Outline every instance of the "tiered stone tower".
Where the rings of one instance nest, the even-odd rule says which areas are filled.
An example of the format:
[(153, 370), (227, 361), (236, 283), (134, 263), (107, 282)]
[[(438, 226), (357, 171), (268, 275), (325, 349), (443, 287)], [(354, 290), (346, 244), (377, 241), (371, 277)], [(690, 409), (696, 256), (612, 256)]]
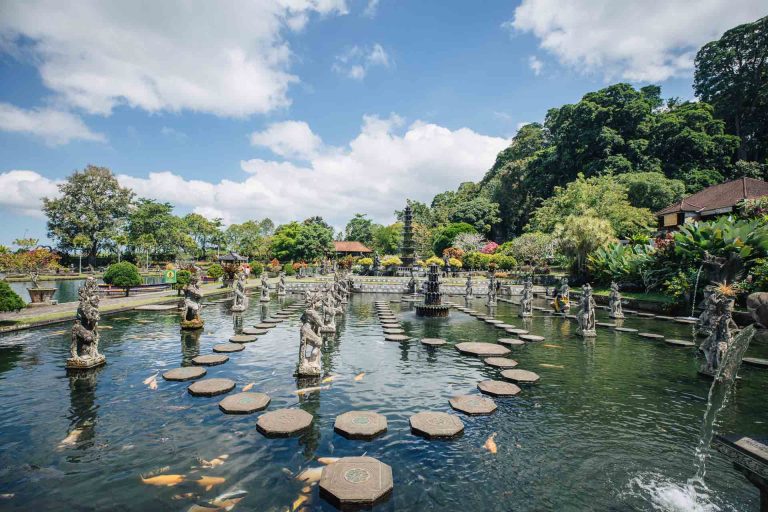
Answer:
[(403, 212), (403, 238), (401, 250), (401, 259), (404, 267), (413, 267), (415, 260), (415, 246), (413, 238), (413, 229), (412, 224), (413, 218), (411, 206), (407, 204)]
[(427, 276), (424, 303), (416, 305), (416, 312), (418, 316), (439, 317), (447, 317), (451, 306), (442, 304), (442, 294), (440, 291), (439, 270), (437, 264), (431, 264)]

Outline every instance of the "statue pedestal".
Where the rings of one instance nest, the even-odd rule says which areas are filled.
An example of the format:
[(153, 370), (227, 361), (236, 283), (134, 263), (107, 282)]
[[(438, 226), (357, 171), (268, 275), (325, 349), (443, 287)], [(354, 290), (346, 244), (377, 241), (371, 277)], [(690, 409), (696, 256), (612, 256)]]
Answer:
[(67, 359), (66, 364), (66, 368), (69, 370), (84, 370), (94, 368), (106, 364), (106, 357), (100, 353), (97, 357), (93, 358), (71, 358)]
[(533, 316), (531, 312), (520, 312), (518, 316), (522, 318), (526, 318), (531, 317)]
[(181, 330), (195, 330), (202, 329), (205, 323), (200, 319), (194, 319), (192, 320), (181, 320)]
[(741, 472), (750, 482), (757, 487), (760, 494), (760, 511), (768, 511), (768, 443), (768, 439), (755, 439), (744, 436), (728, 436), (716, 435), (713, 444), (715, 449), (722, 453), (731, 460), (735, 468)]
[(56, 288), (27, 288), (31, 301), (28, 307), (51, 305), (51, 301), (54, 295), (57, 290)]
[(623, 314), (619, 314), (613, 315), (615, 314), (609, 314), (609, 317), (612, 318), (617, 319), (621, 319), (625, 318), (625, 315)]
[(592, 329), (589, 330), (579, 331), (577, 329), (576, 334), (579, 336), (586, 338), (592, 338), (597, 336), (596, 330)]
[(241, 312), (245, 311), (246, 307), (245, 305), (236, 305), (231, 307), (231, 311), (236, 312)]
[(334, 333), (336, 332), (336, 328), (332, 326), (323, 326), (319, 328), (319, 332), (322, 333)]

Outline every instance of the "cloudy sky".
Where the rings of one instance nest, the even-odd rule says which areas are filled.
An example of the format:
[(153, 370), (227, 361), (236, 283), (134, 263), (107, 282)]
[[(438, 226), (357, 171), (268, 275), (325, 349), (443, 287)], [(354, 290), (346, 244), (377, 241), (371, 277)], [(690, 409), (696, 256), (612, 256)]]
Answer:
[(2, 0), (0, 10), (0, 244), (24, 235), (45, 238), (45, 221), (40, 212), (40, 197), (55, 195), (57, 181), (90, 163), (108, 167), (141, 196), (175, 203), (179, 215), (193, 211), (235, 222), (268, 216), (278, 223), (320, 214), (340, 229), (355, 212), (367, 212), (379, 222), (391, 222), (393, 209), (401, 207), (407, 197), (428, 202), (435, 193), (481, 177), (521, 124), (542, 120), (548, 108), (576, 101), (585, 93), (617, 81), (661, 84), (664, 95), (692, 99), (692, 61), (698, 47), (731, 27), (766, 15), (764, 0), (533, 0), (511, 1), (299, 0), (118, 2), (114, 1)]

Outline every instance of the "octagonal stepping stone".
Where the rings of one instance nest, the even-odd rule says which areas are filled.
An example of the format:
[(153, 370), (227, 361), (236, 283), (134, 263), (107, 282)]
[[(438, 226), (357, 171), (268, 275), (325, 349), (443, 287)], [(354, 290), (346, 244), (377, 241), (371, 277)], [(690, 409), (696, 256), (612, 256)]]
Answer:
[(235, 388), (235, 383), (233, 380), (224, 378), (210, 378), (197, 381), (188, 387), (188, 392), (194, 396), (214, 396), (226, 393)]
[(674, 319), (674, 317), (667, 316), (663, 315), (657, 315), (656, 318), (660, 320), (669, 321), (675, 320)]
[(493, 318), (488, 318), (484, 320), (487, 322), (485, 323), (494, 324), (502, 324), (505, 323), (501, 320), (500, 320)]
[(540, 380), (540, 376), (533, 372), (527, 370), (517, 369), (509, 369), (501, 372), (501, 376), (505, 379), (509, 380), (516, 383), (529, 384), (535, 383)]
[(386, 335), (385, 336), (385, 340), (390, 341), (401, 342), (410, 340), (409, 336), (402, 334), (388, 334)]
[(421, 338), (421, 343), (428, 346), (438, 346), (443, 345), (447, 342), (443, 339), (439, 338)]
[(384, 317), (379, 319), (380, 321), (380, 323), (398, 323), (398, 321), (396, 317)]
[(496, 341), (500, 344), (512, 347), (513, 346), (521, 346), (525, 345), (525, 341), (521, 339), (515, 338), (500, 338)]
[(274, 437), (287, 437), (298, 434), (310, 427), (313, 420), (312, 415), (300, 409), (278, 409), (274, 411), (268, 412), (260, 416), (257, 421), (257, 430), (265, 436)]
[(189, 367), (174, 368), (163, 373), (162, 376), (165, 380), (172, 381), (185, 381), (197, 379), (203, 377), (207, 372), (204, 368), (197, 366), (187, 366)]
[(390, 495), (393, 488), (392, 468), (372, 457), (363, 456), (361, 457), (344, 457), (335, 462), (324, 467), (319, 484), (321, 496), (339, 508), (346, 509), (368, 508), (383, 501)]
[(676, 322), (686, 324), (692, 324), (697, 323), (698, 319), (697, 318), (689, 317), (675, 317), (674, 320)]
[(396, 329), (401, 328), (401, 324), (398, 322), (389, 322), (385, 323), (382, 323), (381, 326), (384, 329)]
[(283, 320), (284, 319), (276, 318), (268, 318), (262, 320), (262, 323), (267, 324), (273, 325), (281, 323)]
[(275, 325), (275, 324), (263, 322), (256, 324), (253, 326), (258, 329), (270, 329), (276, 326)]
[(743, 363), (752, 366), (763, 368), (768, 368), (768, 359), (749, 357), (744, 357), (742, 360)]
[(234, 335), (229, 338), (230, 343), (236, 343), (240, 344), (245, 343), (249, 343), (257, 340), (259, 338), (255, 335), (240, 334)]
[(253, 327), (247, 327), (242, 329), (242, 334), (246, 335), (255, 336), (259, 336), (267, 334), (268, 330), (266, 329), (261, 329)]
[(641, 333), (638, 333), (638, 336), (645, 338), (652, 339), (659, 339), (663, 340), (664, 336), (660, 334), (643, 332), (639, 332)]
[(627, 309), (623, 309), (623, 312), (626, 314), (636, 314), (639, 313), (635, 310)]
[(417, 435), (425, 437), (429, 439), (440, 438), (450, 438), (458, 435), (462, 433), (464, 429), (464, 424), (458, 416), (442, 412), (425, 411), (412, 415), (409, 420), (412, 432)]
[(514, 384), (508, 382), (496, 380), (486, 380), (478, 383), (477, 386), (482, 393), (499, 397), (516, 396), (521, 392), (521, 388)]
[(597, 327), (598, 326), (605, 327), (615, 327), (618, 325), (614, 322), (596, 322)]
[(517, 327), (513, 325), (505, 323), (498, 323), (500, 324), (495, 324), (496, 327), (502, 329), (512, 329)]
[(652, 318), (656, 316), (655, 314), (651, 313), (642, 312), (639, 312), (638, 311), (637, 316), (647, 318)]
[(219, 353), (229, 353), (238, 352), (244, 350), (245, 346), (239, 343), (224, 343), (218, 344), (213, 346), (213, 351)]
[(673, 346), (682, 347), (694, 347), (695, 343), (691, 341), (676, 339), (664, 339), (665, 343)]
[(510, 329), (505, 329), (507, 333), (519, 335), (524, 335), (530, 333), (527, 330), (518, 328), (508, 328)]
[(527, 342), (540, 342), (545, 340), (545, 338), (541, 336), (530, 334), (521, 334), (520, 333), (519, 338)]
[(336, 417), (334, 427), (334, 431), (347, 438), (352, 439), (356, 439), (369, 440), (387, 431), (387, 421), (385, 416), (372, 411), (349, 411)]
[(567, 314), (566, 313), (565, 318), (572, 320), (578, 320), (578, 317), (576, 315), (572, 314)]
[(637, 333), (639, 329), (620, 327), (616, 327), (615, 330), (621, 332), (633, 333)]
[(220, 365), (226, 363), (229, 359), (229, 357), (225, 355), (215, 354), (210, 354), (208, 355), (199, 355), (192, 359), (192, 363), (195, 365), (204, 366), (213, 366)]
[(512, 359), (503, 357), (490, 357), (485, 359), (484, 358), (484, 363), (494, 367), (506, 369), (509, 368), (513, 368), (517, 366), (518, 362)]
[(403, 329), (399, 328), (386, 328), (382, 330), (384, 334), (392, 335), (397, 334), (404, 334), (405, 332)]
[(471, 395), (454, 396), (448, 401), (452, 408), (468, 415), (488, 415), (494, 412), (497, 407), (493, 401), (487, 398)]
[(218, 403), (219, 407), (225, 414), (250, 414), (263, 409), (267, 407), (271, 400), (269, 396), (263, 393), (253, 392), (242, 392), (226, 397)]
[(455, 348), (461, 353), (479, 356), (504, 356), (510, 353), (510, 350), (500, 345), (496, 344), (481, 342), (463, 342), (455, 345)]

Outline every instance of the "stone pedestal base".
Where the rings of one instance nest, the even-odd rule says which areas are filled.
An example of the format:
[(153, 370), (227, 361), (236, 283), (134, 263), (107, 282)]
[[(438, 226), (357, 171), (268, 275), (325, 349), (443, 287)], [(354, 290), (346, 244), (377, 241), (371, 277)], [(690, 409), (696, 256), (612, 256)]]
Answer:
[(27, 288), (31, 301), (27, 306), (41, 306), (50, 305), (52, 299), (54, 295), (57, 290), (56, 288)]
[(299, 366), (296, 375), (300, 377), (319, 377), (322, 373), (322, 369), (318, 366), (314, 366), (308, 363), (302, 362)]
[(596, 334), (597, 336), (596, 330), (592, 329), (591, 330), (587, 330), (581, 331), (577, 330), (576, 333), (578, 335), (585, 338), (590, 337), (588, 338), (596, 337)]
[(320, 333), (334, 333), (336, 332), (336, 328), (331, 326), (321, 326), (319, 330)]
[(242, 312), (246, 310), (246, 306), (244, 305), (236, 305), (231, 307), (231, 311), (236, 312)]
[(67, 370), (84, 370), (94, 368), (106, 364), (106, 357), (100, 354), (96, 357), (92, 358), (71, 358), (67, 359), (66, 366)]
[(182, 330), (198, 330), (203, 328), (204, 322), (200, 319), (195, 319), (187, 321), (183, 319), (180, 324)]
[(416, 312), (417, 316), (432, 317), (448, 317), (451, 307), (445, 304), (433, 305), (418, 304), (416, 307)]
[(261, 299), (260, 297), (260, 302), (265, 303), (270, 302), (271, 299), (268, 297), (262, 297)]
[(528, 318), (533, 316), (534, 315), (530, 312), (522, 312), (517, 316), (524, 318)]
[(619, 314), (615, 315), (613, 314), (609, 314), (609, 317), (612, 318), (617, 319), (621, 319), (625, 318), (624, 314)]

